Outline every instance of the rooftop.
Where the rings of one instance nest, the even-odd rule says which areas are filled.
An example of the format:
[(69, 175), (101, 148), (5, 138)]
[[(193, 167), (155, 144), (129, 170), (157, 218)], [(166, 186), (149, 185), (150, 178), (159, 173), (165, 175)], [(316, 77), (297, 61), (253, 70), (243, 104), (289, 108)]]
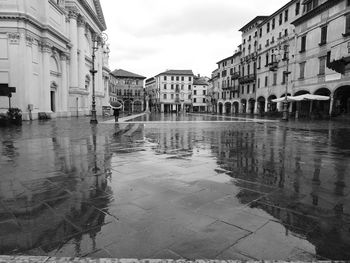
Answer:
[(193, 85), (208, 85), (208, 83), (206, 79), (204, 78), (198, 77), (200, 78), (196, 77), (195, 76), (193, 83)]
[(252, 20), (249, 22), (238, 31), (242, 32), (244, 31), (248, 28), (256, 23), (256, 22), (261, 21), (262, 21), (268, 18), (270, 16), (258, 16), (256, 17)]
[(157, 75), (187, 75), (192, 76), (194, 75), (192, 70), (168, 70), (164, 72)]
[(118, 78), (118, 77), (121, 78), (133, 78), (142, 79), (146, 79), (146, 77), (130, 72), (122, 69), (116, 69), (118, 70), (114, 70), (111, 74)]

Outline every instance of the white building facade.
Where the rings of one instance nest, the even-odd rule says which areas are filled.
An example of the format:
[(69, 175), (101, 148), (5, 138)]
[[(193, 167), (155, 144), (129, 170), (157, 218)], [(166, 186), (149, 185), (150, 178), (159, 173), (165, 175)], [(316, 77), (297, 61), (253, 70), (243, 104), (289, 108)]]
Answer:
[[(93, 39), (107, 28), (99, 0), (19, 0), (15, 2), (11, 0), (1, 0), (0, 19), (0, 83), (17, 88), (11, 99), (12, 107), (21, 108), (24, 119), (37, 119), (41, 112), (51, 117), (81, 116), (90, 114), (92, 97), (92, 77), (90, 71), (92, 67), (92, 55)], [(98, 115), (102, 113), (102, 107), (109, 104), (108, 88), (109, 76), (108, 61), (109, 51), (107, 47), (100, 45), (96, 52), (95, 67), (97, 71), (95, 75), (96, 107)], [(3, 111), (8, 108), (8, 97), (0, 97), (0, 107)]]

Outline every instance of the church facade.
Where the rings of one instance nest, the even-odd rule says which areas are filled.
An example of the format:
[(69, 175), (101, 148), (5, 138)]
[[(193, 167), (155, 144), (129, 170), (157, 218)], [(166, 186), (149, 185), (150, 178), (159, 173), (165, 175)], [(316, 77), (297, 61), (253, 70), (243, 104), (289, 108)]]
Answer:
[[(92, 100), (92, 76), (90, 72), (92, 68), (92, 56), (95, 37), (107, 29), (99, 0), (1, 0), (0, 7), (0, 83), (17, 89), (12, 95), (10, 106), (20, 108), (23, 114), (23, 119), (37, 119), (41, 112), (53, 118), (58, 117), (81, 116), (90, 115)], [(96, 50), (95, 67), (96, 71), (95, 78), (95, 93), (97, 114), (102, 114), (102, 106), (109, 106), (108, 84), (110, 71), (108, 67), (109, 50), (107, 46), (100, 44)], [(0, 97), (0, 111), (6, 111), (9, 106), (9, 97)]]

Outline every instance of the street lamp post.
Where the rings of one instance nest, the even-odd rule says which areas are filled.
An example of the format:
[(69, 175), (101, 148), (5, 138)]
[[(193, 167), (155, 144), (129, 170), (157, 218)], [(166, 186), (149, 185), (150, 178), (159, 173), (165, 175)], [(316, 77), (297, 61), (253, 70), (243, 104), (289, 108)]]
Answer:
[(92, 68), (90, 71), (90, 72), (92, 75), (92, 103), (91, 118), (90, 123), (93, 124), (98, 124), (96, 112), (96, 108), (95, 91), (95, 75), (98, 71), (95, 68), (95, 60), (96, 56), (95, 54), (99, 47), (99, 45), (103, 46), (106, 42), (108, 39), (107, 34), (103, 33), (102, 33), (98, 35), (95, 35), (93, 39), (92, 62)]
[(285, 77), (285, 99), (283, 103), (283, 115), (282, 120), (287, 121), (288, 121), (289, 117), (288, 106), (288, 90), (289, 74), (292, 72), (289, 72), (289, 48), (288, 44), (285, 44), (284, 47), (284, 52), (286, 63), (286, 71), (283, 72), (283, 73)]
[[(282, 111), (283, 113), (282, 120), (287, 121), (288, 121), (289, 117), (288, 106), (288, 87), (289, 77), (288, 77), (291, 72), (289, 70), (289, 49), (288, 38), (281, 40), (280, 44), (277, 46), (279, 47), (278, 52), (279, 59), (277, 61), (276, 57), (277, 57), (275, 54), (275, 60), (276, 61), (272, 62), (272, 67), (269, 69), (272, 71), (276, 71), (278, 67), (278, 62), (281, 61), (286, 61), (286, 69), (287, 70), (283, 71), (283, 75), (285, 83), (285, 97), (282, 103), (283, 103), (283, 107)], [(283, 46), (283, 53), (281, 51), (281, 46)], [(282, 59), (281, 56), (283, 54), (284, 58)]]

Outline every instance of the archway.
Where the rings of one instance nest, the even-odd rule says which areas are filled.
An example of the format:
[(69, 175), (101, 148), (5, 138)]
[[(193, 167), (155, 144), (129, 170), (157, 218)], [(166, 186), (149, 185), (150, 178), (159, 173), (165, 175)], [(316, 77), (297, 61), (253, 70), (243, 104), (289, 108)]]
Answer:
[(230, 102), (226, 102), (225, 105), (225, 113), (227, 114), (231, 114), (231, 103)]
[(334, 100), (333, 113), (337, 115), (346, 115), (350, 114), (350, 86), (343, 86), (336, 89), (336, 90), (334, 94)]
[(248, 108), (249, 106), (248, 111), (249, 114), (254, 114), (255, 102), (256, 102), (255, 99), (250, 99), (249, 102)]
[(268, 112), (277, 112), (277, 103), (272, 102), (272, 100), (274, 100), (278, 98), (274, 95), (270, 95), (268, 98)]
[(234, 114), (238, 114), (239, 112), (239, 102), (235, 101), (235, 103), (234, 101), (232, 105), (233, 111)]
[(218, 104), (218, 113), (221, 114), (223, 113), (223, 105), (220, 101)]
[(246, 99), (242, 99), (241, 101), (242, 107), (242, 113), (246, 113), (246, 108), (247, 100)]
[(261, 96), (262, 97), (259, 97), (257, 101), (258, 101), (258, 113), (263, 114), (265, 111), (265, 98)]
[(135, 100), (134, 105), (133, 111), (136, 112), (142, 112), (142, 102), (140, 101), (136, 101)]
[(56, 112), (56, 97), (57, 87), (58, 87), (56, 83), (56, 82), (53, 81), (50, 86), (50, 108), (52, 112)]
[(131, 113), (132, 111), (132, 101), (130, 100), (125, 100), (123, 104), (124, 104), (124, 112), (126, 112)]
[[(313, 102), (313, 106), (314, 112), (320, 116), (321, 117), (328, 116), (330, 111), (330, 105), (331, 101), (329, 100), (327, 101), (315, 101)], [(328, 98), (331, 94), (331, 91), (327, 88), (321, 88), (317, 90), (316, 89), (315, 95), (328, 96)]]
[[(310, 108), (311, 104), (310, 101), (302, 101), (298, 102), (293, 102), (292, 105), (292, 111), (295, 112), (295, 117), (298, 118), (302, 118), (310, 116)], [(309, 94), (309, 92), (305, 90), (300, 90), (294, 94), (294, 96), (298, 96), (306, 94)]]

